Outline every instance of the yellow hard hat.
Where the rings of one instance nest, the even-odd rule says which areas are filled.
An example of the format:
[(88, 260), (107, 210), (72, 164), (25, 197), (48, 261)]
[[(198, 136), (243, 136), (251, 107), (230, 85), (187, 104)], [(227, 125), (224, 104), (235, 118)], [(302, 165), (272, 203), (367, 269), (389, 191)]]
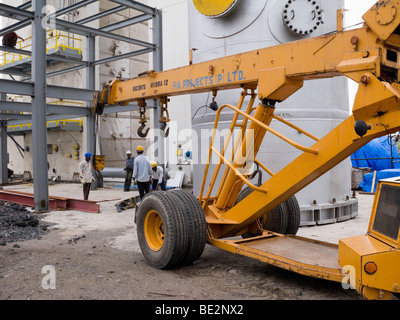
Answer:
[(157, 166), (157, 162), (155, 161), (151, 161), (151, 167), (153, 168)]
[(138, 147), (137, 145), (136, 151), (144, 151), (144, 150), (143, 146), (139, 145)]

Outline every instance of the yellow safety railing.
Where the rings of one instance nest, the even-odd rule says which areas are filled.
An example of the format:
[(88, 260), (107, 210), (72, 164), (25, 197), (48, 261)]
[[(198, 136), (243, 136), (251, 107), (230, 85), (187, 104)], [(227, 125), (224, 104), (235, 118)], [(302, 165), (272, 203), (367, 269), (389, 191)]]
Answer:
[[(82, 40), (80, 35), (73, 34), (68, 32), (52, 29), (46, 31), (46, 53), (51, 52), (52, 48), (56, 52), (61, 50), (65, 52), (67, 48), (68, 49), (76, 51), (80, 56), (82, 53)], [(27, 55), (20, 54), (3, 51), (0, 55), (0, 67), (4, 66), (11, 63), (20, 62), (25, 58), (29, 58), (29, 56)], [(29, 51), (32, 46), (32, 37), (28, 37), (23, 41), (21, 40), (17, 42), (16, 48), (21, 50), (25, 50)]]
[[(17, 61), (22, 61), (22, 59), (27, 58), (30, 56), (20, 54), (3, 51), (1, 55), (0, 62), (0, 67), (2, 67), (6, 65), (6, 64), (13, 63)], [(32, 37), (28, 37), (23, 41), (21, 40), (17, 42), (16, 47), (17, 49), (24, 50), (28, 50), (32, 45), (31, 41)]]
[[(84, 119), (81, 118), (77, 119), (67, 119), (53, 120), (47, 121), (47, 127), (49, 127), (49, 125), (53, 123), (57, 126), (65, 125), (68, 123), (78, 123), (80, 127), (81, 126), (83, 125), (83, 120)], [(64, 101), (56, 100), (58, 101), (54, 101), (48, 102), (48, 104), (63, 105), (72, 105), (83, 106), (82, 102), (70, 101), (62, 100)], [(11, 128), (12, 128), (13, 131), (19, 128), (20, 130), (27, 129), (31, 129), (32, 123), (24, 123), (26, 124), (10, 125), (6, 127)]]
[(50, 46), (47, 46), (46, 50), (47, 54), (51, 49), (56, 49), (56, 52), (60, 47), (64, 52), (68, 47), (68, 49), (75, 50), (80, 54), (82, 53), (81, 40), (81, 36), (70, 33), (64, 31), (60, 31), (55, 29), (56, 30), (50, 30), (46, 33), (48, 34), (47, 41), (47, 43), (54, 43), (54, 45), (49, 47)]
[[(198, 200), (202, 205), (203, 209), (207, 206), (212, 198), (211, 194), (217, 179), (222, 164), (227, 165), (229, 169), (233, 171), (239, 179), (252, 189), (266, 194), (269, 191), (261, 187), (257, 186), (251, 183), (248, 179), (250, 175), (242, 173), (239, 168), (234, 166), (234, 160), (237, 154), (241, 151), (240, 144), (244, 143), (244, 134), (248, 121), (252, 122), (298, 149), (304, 152), (315, 154), (320, 153), (316, 149), (307, 147), (295, 142), (273, 129), (269, 126), (254, 118), (251, 114), (254, 109), (253, 106), (255, 98), (254, 90), (251, 94), (251, 99), (247, 107), (247, 111), (243, 111), (242, 108), (245, 96), (248, 95), (247, 90), (241, 92), (241, 97), (237, 107), (227, 104), (219, 107), (215, 119), (209, 150), (208, 158)], [(213, 145), (216, 138), (216, 134), (220, 116), (223, 109), (228, 108), (235, 112), (221, 153)], [(238, 136), (234, 144), (230, 159), (225, 156), (229, 142), (233, 135), (233, 129), (238, 126), (242, 128), (242, 135)], [(273, 114), (274, 119), (304, 134), (315, 141), (319, 141), (319, 138), (287, 121)], [(204, 195), (208, 173), (213, 152), (220, 160), (217, 164), (208, 187), (207, 193)], [(216, 198), (220, 195), (221, 189), (225, 182), (229, 171), (225, 169)], [(261, 166), (262, 169), (272, 176), (275, 174), (259, 161), (257, 159), (253, 159), (254, 162)], [(239, 115), (243, 117), (243, 123), (238, 125)]]

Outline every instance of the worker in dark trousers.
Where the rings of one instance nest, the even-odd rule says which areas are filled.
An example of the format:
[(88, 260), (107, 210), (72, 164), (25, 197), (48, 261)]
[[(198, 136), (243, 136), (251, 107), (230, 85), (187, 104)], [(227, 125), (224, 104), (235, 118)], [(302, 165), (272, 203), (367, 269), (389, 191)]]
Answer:
[(85, 153), (85, 160), (82, 161), (79, 165), (79, 173), (82, 185), (83, 185), (83, 190), (84, 200), (88, 200), (90, 190), (91, 186), (91, 183), (95, 181), (92, 174), (92, 167), (90, 161), (92, 156), (90, 152)]
[(152, 173), (150, 161), (148, 157), (144, 155), (144, 148), (139, 145), (136, 149), (138, 156), (134, 160), (134, 165), (133, 178), (136, 182), (139, 190), (140, 197), (142, 200), (145, 194), (149, 193), (150, 189), (150, 178)]
[(3, 46), (5, 46), (15, 48), (15, 47), (19, 38), (20, 39), (23, 41), (25, 41), (25, 40), (14, 32), (11, 32), (3, 36), (3, 38), (2, 42)]
[(152, 173), (152, 190), (158, 190), (160, 189), (164, 191), (166, 190), (166, 184), (164, 180), (164, 171), (162, 167), (160, 166), (158, 166), (157, 162), (153, 161), (151, 161)]
[(124, 169), (126, 172), (125, 178), (124, 191), (126, 192), (130, 191), (130, 188), (132, 180), (134, 164), (134, 157), (131, 157), (131, 151), (127, 151), (126, 154), (127, 155), (126, 162), (126, 166)]

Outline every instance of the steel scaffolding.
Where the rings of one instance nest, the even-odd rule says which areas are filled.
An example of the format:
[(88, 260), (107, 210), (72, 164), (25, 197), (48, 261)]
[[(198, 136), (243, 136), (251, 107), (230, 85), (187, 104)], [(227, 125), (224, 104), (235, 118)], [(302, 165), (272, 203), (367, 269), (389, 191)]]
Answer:
[[(48, 176), (47, 169), (47, 121), (83, 117), (87, 117), (86, 139), (88, 151), (95, 154), (96, 131), (95, 127), (97, 114), (92, 111), (91, 104), (95, 90), (95, 83), (96, 77), (95, 66), (105, 63), (150, 53), (153, 55), (153, 70), (159, 71), (163, 70), (162, 61), (162, 14), (160, 10), (133, 0), (109, 0), (117, 6), (74, 22), (67, 21), (57, 18), (62, 15), (100, 0), (84, 0), (59, 10), (51, 15), (47, 16), (44, 9), (48, 0), (33, 0), (16, 7), (0, 3), (0, 15), (17, 20), (18, 22), (0, 30), (0, 37), (28, 26), (32, 28), (32, 50), (28, 51), (10, 47), (0, 46), (0, 51), (14, 53), (31, 57), (31, 73), (13, 69), (1, 69), (0, 73), (7, 74), (14, 80), (0, 79), (0, 184), (8, 182), (7, 167), (7, 126), (31, 122), (32, 126), (34, 192), (35, 212), (44, 212), (49, 210)], [(53, 19), (58, 30), (70, 32), (86, 37), (86, 54), (87, 60), (79, 60), (61, 56), (46, 54), (46, 30), (42, 25), (43, 19)], [(138, 50), (97, 60), (95, 58), (95, 45), (97, 37), (104, 37), (139, 46)], [(86, 68), (86, 89), (50, 85), (46, 84), (46, 78), (77, 70)], [(113, 33), (113, 31), (127, 27), (145, 21), (152, 21), (153, 38), (151, 43)], [(140, 15), (98, 29), (86, 26), (85, 24), (128, 8), (140, 11)], [(77, 100), (85, 102), (82, 107), (65, 105), (55, 106), (47, 103), (47, 98), (56, 98), (66, 100)], [(111, 106), (104, 109), (103, 114), (137, 110), (138, 106), (133, 103), (126, 106)], [(45, 66), (52, 61), (69, 63), (73, 66), (57, 71), (48, 73)], [(14, 94), (33, 97), (31, 103), (6, 101), (6, 94)], [(160, 112), (157, 101), (148, 102), (148, 108), (155, 108), (155, 116), (153, 120), (154, 129), (161, 127), (156, 114)], [(159, 152), (158, 159), (160, 163), (164, 163), (163, 152)], [(16, 81), (12, 76), (20, 76), (26, 78), (22, 81)]]

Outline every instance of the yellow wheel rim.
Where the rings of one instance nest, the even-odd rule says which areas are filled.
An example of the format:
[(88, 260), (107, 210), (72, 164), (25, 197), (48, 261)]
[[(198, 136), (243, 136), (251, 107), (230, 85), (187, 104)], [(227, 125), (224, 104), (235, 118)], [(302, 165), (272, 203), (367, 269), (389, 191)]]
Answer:
[(164, 232), (163, 221), (159, 214), (154, 210), (150, 210), (147, 214), (145, 218), (144, 225), (144, 232), (147, 243), (151, 249), (155, 251), (159, 251), (163, 245), (164, 239)]
[(197, 10), (204, 15), (212, 17), (214, 17), (222, 15), (228, 11), (238, 0), (193, 0), (193, 2)]

